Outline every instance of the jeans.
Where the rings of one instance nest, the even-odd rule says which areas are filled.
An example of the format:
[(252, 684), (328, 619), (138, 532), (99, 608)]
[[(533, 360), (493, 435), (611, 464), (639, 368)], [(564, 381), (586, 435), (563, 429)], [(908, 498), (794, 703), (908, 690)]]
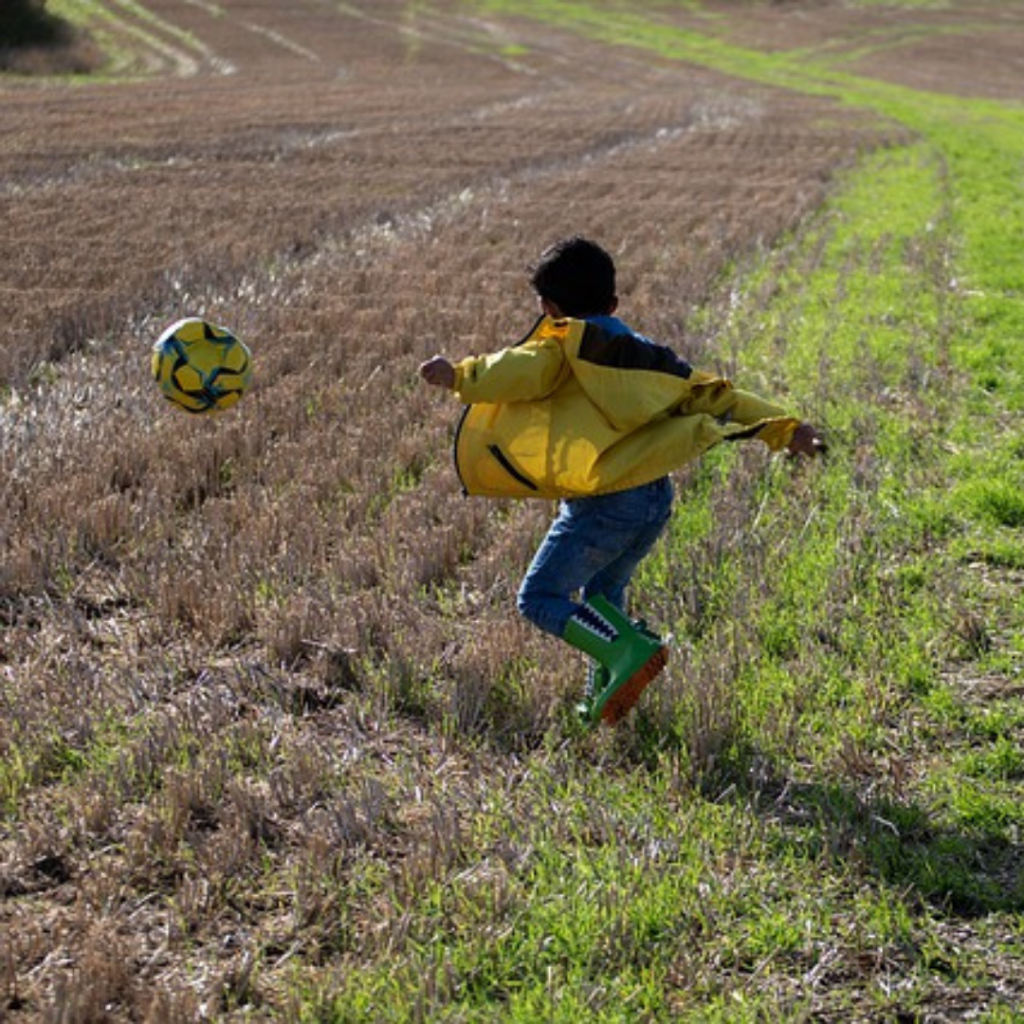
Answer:
[(601, 594), (619, 608), (623, 607), (626, 588), (638, 564), (653, 546), (669, 520), (673, 497), (672, 482), (666, 477), (638, 487), (595, 497), (563, 500), (559, 506), (559, 513), (532, 561), (519, 590), (517, 604), (520, 613), (539, 628), (558, 637), (563, 636), (568, 620), (580, 608), (570, 597), (578, 592), (583, 601)]

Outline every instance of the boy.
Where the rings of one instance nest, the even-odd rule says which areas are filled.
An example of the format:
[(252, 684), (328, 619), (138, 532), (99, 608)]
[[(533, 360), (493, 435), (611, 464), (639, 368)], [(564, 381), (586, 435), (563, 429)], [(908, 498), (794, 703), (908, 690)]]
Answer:
[(530, 277), (543, 313), (527, 337), (516, 346), (482, 357), (469, 357), (454, 365), (441, 354), (421, 364), (420, 373), (426, 383), (451, 390), (467, 405), (455, 439), (456, 468), (468, 495), (559, 498), (559, 512), (524, 578), (518, 596), (518, 610), (535, 625), (588, 654), (594, 661), (580, 713), (586, 724), (615, 723), (627, 713), (667, 662), (667, 648), (657, 636), (624, 614), (625, 590), (639, 562), (650, 551), (669, 519), (673, 495), (668, 473), (722, 440), (758, 437), (772, 449), (812, 455), (824, 446), (813, 427), (785, 415), (783, 410), (714, 376), (696, 371), (669, 349), (636, 334), (618, 318), (614, 260), (595, 242), (576, 236), (558, 242), (543, 253)]

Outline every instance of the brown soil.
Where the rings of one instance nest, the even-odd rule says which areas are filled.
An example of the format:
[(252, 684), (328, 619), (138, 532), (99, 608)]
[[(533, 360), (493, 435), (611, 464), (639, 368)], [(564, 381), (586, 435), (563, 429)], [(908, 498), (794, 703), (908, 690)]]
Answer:
[[(970, 0), (953, 4), (936, 3), (928, 7), (893, 4), (858, 4), (835, 0), (803, 3), (793, 0), (780, 0), (776, 3), (755, 5), (741, 19), (731, 18), (725, 30), (733, 41), (769, 51), (807, 51), (809, 61), (825, 56), (833, 65), (855, 74), (934, 92), (1017, 101), (1024, 95), (1024, 19), (1016, 5)], [(702, 19), (703, 31), (714, 30), (715, 19)]]

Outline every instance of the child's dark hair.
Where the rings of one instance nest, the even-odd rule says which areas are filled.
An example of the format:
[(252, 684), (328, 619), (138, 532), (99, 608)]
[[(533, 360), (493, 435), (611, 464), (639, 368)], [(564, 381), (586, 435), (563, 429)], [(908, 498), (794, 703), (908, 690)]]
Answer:
[(556, 304), (562, 313), (571, 317), (581, 317), (603, 315), (613, 307), (616, 297), (615, 267), (613, 259), (600, 245), (580, 236), (573, 236), (559, 241), (544, 251), (532, 270), (531, 283), (539, 296)]

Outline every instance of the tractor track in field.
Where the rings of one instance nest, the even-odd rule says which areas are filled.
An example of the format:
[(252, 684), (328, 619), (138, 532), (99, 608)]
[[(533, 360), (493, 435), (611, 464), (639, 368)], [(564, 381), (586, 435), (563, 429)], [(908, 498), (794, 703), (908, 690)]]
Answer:
[[(18, 95), (7, 117), (15, 126), (0, 190), (8, 229), (0, 245), (8, 273), (0, 282), (8, 307), (8, 329), (33, 339), (31, 347), (12, 341), (6, 353), (17, 369), (0, 368), (0, 377), (15, 382), (41, 360), (51, 362), (112, 329), (119, 320), (138, 318), (132, 307), (152, 308), (168, 281), (188, 279), (191, 267), (253, 263), (316, 247), (321, 239), (358, 230), (359, 225), (441, 202), (446, 194), (486, 190), (490, 182), (524, 175), (583, 174), (594, 160), (624, 152), (632, 137), (660, 147), (682, 130), (707, 147), (725, 146), (716, 157), (728, 165), (746, 158), (745, 146), (755, 163), (774, 149), (780, 160), (778, 186), (787, 187), (786, 153), (754, 132), (722, 130), (761, 118), (763, 103), (713, 92), (707, 76), (690, 76), (697, 87), (692, 98), (665, 87), (665, 69), (649, 70), (650, 96), (606, 85), (594, 93), (605, 106), (605, 124), (587, 119), (588, 96), (564, 83), (556, 88), (516, 74), (501, 82), (496, 96), (444, 91), (422, 97), (416, 83), (393, 81), (383, 107), (376, 102), (375, 79), (365, 87), (332, 81), (303, 112), (301, 84), (253, 85), (242, 107), (234, 80), (164, 86), (157, 97), (146, 86), (119, 88), (113, 135), (99, 142), (111, 126), (109, 89), (51, 99)], [(841, 130), (821, 139), (842, 161)], [(181, 134), (200, 96), (205, 117)], [(120, 254), (127, 246), (134, 253), (132, 271), (125, 275)], [(632, 57), (625, 60), (630, 75), (638, 74)], [(801, 143), (817, 142), (799, 129)], [(258, 125), (247, 111), (261, 111)], [(47, 136), (58, 145), (39, 147)]]

